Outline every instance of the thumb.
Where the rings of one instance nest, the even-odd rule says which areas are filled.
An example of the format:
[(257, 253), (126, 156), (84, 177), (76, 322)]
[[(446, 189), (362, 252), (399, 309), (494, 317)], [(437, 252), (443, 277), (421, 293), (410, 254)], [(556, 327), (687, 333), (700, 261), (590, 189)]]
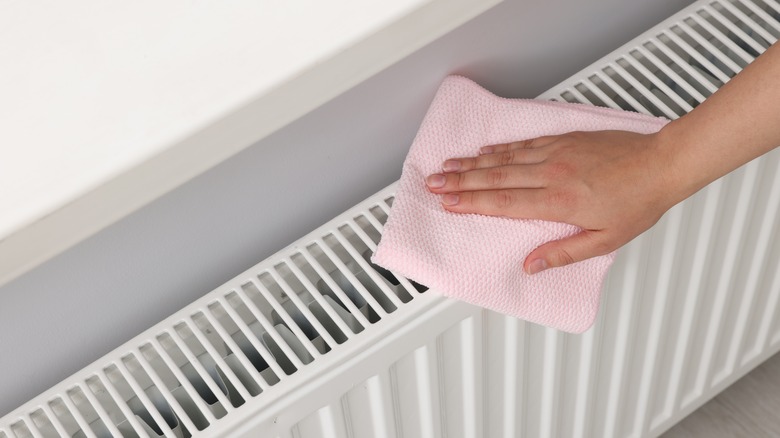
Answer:
[(606, 254), (610, 251), (601, 231), (593, 231), (585, 230), (575, 235), (559, 240), (548, 242), (533, 250), (526, 258), (523, 269), (531, 275), (550, 268), (561, 267), (597, 256)]

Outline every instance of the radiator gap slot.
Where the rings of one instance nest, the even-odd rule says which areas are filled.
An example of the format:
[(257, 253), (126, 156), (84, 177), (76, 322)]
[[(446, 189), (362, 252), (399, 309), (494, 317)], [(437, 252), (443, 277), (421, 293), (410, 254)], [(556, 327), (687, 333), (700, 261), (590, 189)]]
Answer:
[(664, 116), (669, 117), (661, 108), (663, 105), (646, 89), (624, 69), (619, 60), (616, 60), (601, 71), (608, 76), (606, 77), (618, 85), (619, 91), (629, 94), (625, 98), (631, 104), (635, 111), (655, 116)]
[[(147, 396), (143, 402), (138, 398), (137, 394), (125, 377), (126, 371), (121, 370), (122, 362), (118, 362), (103, 369), (105, 378), (104, 385), (116, 404), (124, 414), (126, 420), (116, 424), (122, 436), (143, 436), (148, 435), (153, 437), (162, 435), (162, 430), (149, 412), (145, 403), (151, 406), (153, 402)], [(76, 434), (80, 438), (88, 435), (84, 434)], [(159, 413), (155, 412), (155, 415), (159, 417)], [(82, 433), (86, 428), (82, 427)]]
[(769, 45), (763, 38), (748, 28), (745, 33), (745, 24), (740, 22), (733, 14), (724, 8), (721, 4), (714, 2), (698, 11), (699, 16), (706, 20), (710, 25), (714, 27), (752, 58), (756, 57), (766, 49)]
[[(146, 375), (150, 377), (154, 374), (155, 378), (159, 383), (154, 384), (162, 391), (167, 391), (166, 400), (173, 398), (178, 406), (174, 407), (177, 417), (184, 422), (187, 429), (204, 430), (210, 423), (209, 419), (204, 415), (204, 411), (209, 411), (207, 406), (199, 406), (193, 397), (198, 397), (197, 392), (192, 387), (189, 392), (185, 387), (186, 377), (178, 378), (160, 355), (155, 347), (149, 343), (137, 349), (139, 361), (143, 361), (142, 366)], [(174, 401), (168, 401), (169, 406)]]
[[(401, 284), (410, 298), (417, 294), (427, 291), (428, 287), (424, 286), (393, 273), (371, 262), (370, 258), (378, 245), (378, 241), (369, 249), (363, 252), (363, 257), (369, 265), (393, 285)], [(360, 215), (359, 218), (365, 220), (366, 226), (374, 230), (378, 233), (380, 241), (388, 215), (388, 212), (383, 209), (382, 204), (378, 204), (368, 210), (370, 214)], [(401, 296), (402, 301), (405, 302), (403, 296)]]
[(15, 423), (11, 425), (11, 431), (16, 438), (34, 438), (34, 436), (28, 427), (24, 420), (21, 419)]
[(89, 427), (89, 420), (79, 409), (76, 405), (78, 401), (80, 404), (80, 398), (76, 395), (76, 402), (73, 401), (73, 395), (71, 391), (65, 391), (65, 395), (60, 399), (66, 408), (68, 413), (75, 422), (75, 427), (76, 431), (74, 435), (78, 434), (78, 430), (89, 431), (89, 435), (95, 435)]
[[(331, 290), (324, 277), (328, 277), (321, 265), (314, 260), (314, 264), (310, 263), (311, 253), (299, 252), (291, 256), (287, 261), (297, 277), (305, 286), (306, 290), (310, 293), (314, 300), (308, 303), (309, 309), (340, 345), (349, 338), (363, 330), (363, 326), (356, 316), (361, 311), (348, 299), (344, 300)], [(345, 301), (350, 302), (351, 306), (346, 306)]]
[(81, 429), (81, 427), (64, 401), (62, 397), (58, 397), (46, 403), (55, 415), (55, 417), (51, 420), (54, 422), (59, 422), (70, 436), (71, 436)]
[(369, 211), (379, 222), (381, 225), (385, 225), (387, 221), (388, 217), (388, 216), (387, 212), (383, 209), (381, 208), (381, 204), (370, 208)]
[(598, 74), (594, 74), (588, 77), (588, 82), (597, 88), (592, 91), (595, 93), (599, 93), (603, 94), (602, 100), (610, 100), (616, 105), (611, 105), (609, 106), (615, 109), (620, 109), (628, 111), (634, 111), (633, 107), (626, 102), (611, 86), (604, 82)]
[[(648, 42), (638, 48), (632, 55), (650, 69), (656, 68), (655, 72), (662, 81), (692, 108), (704, 101), (716, 88), (715, 84), (719, 84), (718, 80), (712, 77), (710, 73), (689, 64), (680, 65), (681, 59), (667, 47), (659, 46), (660, 41), (656, 44)], [(674, 61), (668, 55), (675, 57)]]
[[(155, 338), (158, 348), (162, 347), (164, 353), (161, 357), (167, 356), (169, 362), (173, 363), (181, 376), (183, 376), (182, 385), (186, 380), (186, 385), (193, 402), (197, 404), (209, 421), (213, 421), (225, 415), (226, 411), (222, 403), (227, 400), (222, 389), (211, 377), (209, 372), (196, 358), (191, 351), (184, 352), (180, 349), (178, 341), (168, 333), (163, 333)], [(220, 394), (218, 398), (216, 392)]]
[[(323, 340), (328, 351), (337, 344), (343, 343), (348, 338), (346, 334), (350, 330), (345, 324), (335, 313), (331, 308), (331, 315), (322, 305), (330, 306), (322, 299), (322, 295), (293, 262), (289, 258), (276, 265), (272, 273), (283, 288), (294, 302), (298, 312), (305, 317), (307, 323)], [(315, 309), (319, 316), (315, 315)]]
[(706, 96), (712, 94), (724, 83), (728, 81), (733, 73), (721, 63), (715, 64), (715, 56), (707, 49), (703, 49), (699, 43), (687, 35), (683, 29), (678, 26), (674, 26), (664, 31), (651, 41), (666, 55), (682, 66), (690, 67), (689, 73), (696, 77), (700, 69), (710, 77), (716, 78), (718, 82), (709, 81), (710, 85), (703, 80), (707, 77), (696, 78), (706, 89), (708, 93), (701, 93)]
[(346, 250), (351, 260), (355, 262), (360, 271), (357, 277), (366, 288), (377, 300), (382, 305), (386, 312), (391, 313), (397, 309), (402, 303), (398, 297), (392, 290), (388, 282), (380, 275), (372, 269), (370, 265), (364, 259), (362, 255), (368, 248), (356, 233), (356, 229), (349, 223), (339, 227), (332, 235)]
[[(672, 70), (675, 68), (681, 71), (680, 67), (676, 65), (671, 66), (663, 65), (664, 69), (647, 59), (642, 51), (638, 50), (633, 50), (628, 55), (623, 58), (630, 66), (627, 70), (638, 79), (644, 78), (649, 82), (648, 87), (657, 98), (666, 104), (674, 111), (677, 116), (683, 115), (694, 108), (698, 103), (696, 99), (688, 93), (684, 86), (689, 85), (680, 77), (679, 73), (676, 73)], [(674, 75), (674, 79), (668, 75), (665, 70)]]
[(226, 345), (225, 341), (215, 329), (205, 312), (197, 312), (189, 320), (185, 319), (184, 324), (188, 325), (199, 342), (205, 349), (208, 357), (214, 361), (217, 374), (226, 387), (228, 396), (233, 406), (237, 407), (241, 405), (252, 396), (250, 389), (244, 386), (239, 375), (246, 372), (242, 369), (238, 372), (234, 371), (234, 367), (241, 369), (235, 360), (229, 360), (230, 356), (235, 358), (232, 350)]
[(182, 370), (205, 399), (208, 404), (215, 407), (215, 416), (219, 417), (226, 415), (220, 411), (224, 410), (228, 412), (232, 411), (234, 406), (229, 397), (227, 386), (217, 370), (217, 363), (212, 356), (195, 336), (190, 326), (182, 322), (174, 326), (173, 339), (177, 341), (177, 346), (187, 357), (189, 363), (183, 365)]
[(288, 300), (286, 294), (268, 273), (265, 272), (256, 277), (258, 281), (252, 281), (250, 286), (245, 285), (244, 289), (252, 300), (254, 305), (268, 313), (268, 318), (276, 328), (280, 325), (286, 326), (295, 336), (312, 357), (317, 357), (323, 353), (325, 347), (321, 339), (316, 342), (320, 345), (315, 345), (312, 340), (318, 338), (304, 317), (298, 311), (294, 304)]
[(301, 263), (307, 263), (314, 271), (310, 280), (321, 295), (330, 299), (332, 303), (338, 306), (337, 311), (341, 314), (340, 308), (350, 315), (344, 319), (356, 334), (366, 326), (372, 323), (368, 320), (369, 311), (367, 303), (344, 275), (339, 273), (338, 269), (323, 252), (318, 244), (311, 244), (295, 255), (293, 259), (302, 258)]
[[(65, 390), (65, 395), (72, 404), (69, 409), (76, 419), (81, 429), (83, 429), (85, 424), (89, 427), (92, 432), (99, 436), (102, 434), (104, 437), (107, 429), (95, 410), (89, 402), (79, 386)], [(78, 432), (73, 436), (79, 436)]]
[[(79, 385), (78, 390), (78, 396), (75, 392), (75, 388), (68, 394), (74, 402), (78, 400), (77, 405), (81, 404), (84, 397), (89, 402), (91, 412), (86, 411), (80, 407), (82, 413), (89, 424), (90, 430), (100, 437), (105, 436), (121, 435), (118, 425), (126, 422), (127, 418), (108, 392), (105, 387), (95, 375), (91, 378), (86, 380), (84, 386)], [(81, 430), (81, 436), (85, 436), (85, 431)], [(74, 437), (79, 434), (73, 434)]]
[(395, 310), (395, 306), (366, 274), (363, 269), (357, 262), (356, 258), (349, 254), (334, 233), (330, 233), (321, 240), (321, 248), (327, 254), (337, 270), (333, 271), (333, 276), (340, 286), (347, 286), (353, 289), (358, 297), (368, 304), (369, 312), (367, 316), (370, 322), (374, 323), (383, 316)]
[[(643, 66), (629, 57), (623, 57), (616, 60), (616, 64), (621, 68), (621, 77), (625, 77), (627, 81), (630, 81), (640, 95), (639, 102), (648, 109), (656, 108), (650, 112), (654, 115), (674, 119), (685, 113), (681, 106), (669, 96), (674, 94), (669, 87), (651, 74), (647, 74), (640, 71), (637, 67), (643, 68)], [(664, 91), (661, 87), (666, 87)], [(665, 90), (669, 90), (668, 94)]]
[(729, 38), (727, 30), (722, 30), (708, 20), (712, 17), (706, 10), (701, 10), (696, 14), (691, 15), (682, 21), (712, 43), (721, 51), (728, 56), (731, 60), (742, 68), (752, 61), (754, 58), (751, 54), (744, 50), (733, 40)]
[[(765, 31), (764, 38), (771, 43), (775, 43), (775, 39), (780, 38), (780, 23), (777, 22), (780, 20), (780, 13), (776, 18), (772, 19), (772, 12), (767, 8), (762, 6), (757, 2), (753, 2), (749, 1), (737, 1), (728, 3), (732, 7), (744, 14), (751, 20), (758, 24)], [(752, 23), (748, 23), (749, 27), (752, 27)]]
[[(278, 364), (278, 359), (263, 345), (262, 338), (263, 334), (267, 333), (261, 323), (254, 318), (240, 300), (237, 293), (231, 291), (226, 298), (220, 299), (219, 304), (230, 316), (223, 327), (230, 332), (230, 336), (241, 351), (248, 359), (254, 368), (268, 385), (273, 385), (279, 382), (282, 371)], [(214, 302), (210, 307), (218, 306)], [(287, 354), (294, 356), (291, 350)], [(229, 301), (233, 305), (227, 304)]]
[(603, 100), (591, 90), (591, 89), (581, 82), (573, 86), (576, 90), (584, 96), (591, 105), (602, 107), (609, 107), (608, 103)]
[(775, 32), (779, 33), (780, 29), (775, 29), (756, 13), (748, 9), (738, 1), (734, 2), (726, 1), (721, 2), (717, 1), (713, 1), (708, 6), (715, 10), (725, 18), (727, 22), (733, 23), (740, 31), (758, 43), (759, 53), (761, 53), (777, 40), (777, 36)]
[(716, 66), (730, 77), (733, 77), (746, 63), (730, 49), (724, 41), (715, 37), (705, 29), (695, 20), (691, 18), (687, 18), (679, 23), (679, 25), (672, 28), (673, 31), (695, 49), (701, 53)]
[[(229, 319), (224, 310), (218, 304), (211, 307), (222, 317), (218, 320), (213, 312), (205, 311), (192, 317), (194, 321), (202, 318), (203, 329), (209, 330), (213, 330), (219, 335), (220, 343), (224, 345), (227, 349), (227, 353), (221, 358), (239, 381), (237, 383), (232, 377), (228, 380), (237, 387), (239, 382), (252, 398), (256, 396), (264, 389), (268, 387), (268, 384), (261, 376), (227, 331), (225, 325)], [(239, 387), (242, 397), (246, 397)], [(226, 368), (221, 371), (227, 371)]]
[[(191, 437), (191, 431), (186, 429), (161, 391), (142, 370), (141, 366), (136, 357), (132, 354), (122, 358), (118, 366), (123, 372), (123, 376), (133, 392), (134, 396), (127, 400), (127, 405), (140, 422), (146, 432), (152, 436), (163, 436), (167, 433), (177, 437)], [(123, 436), (129, 435), (132, 429), (126, 421), (117, 425)]]
[[(286, 343), (272, 321), (270, 307), (263, 307), (261, 303), (266, 302), (253, 282), (243, 284), (241, 289), (227, 295), (235, 294), (240, 303), (235, 307), (240, 310), (244, 305), (253, 316), (245, 319), (251, 330), (263, 343), (272, 355), (277, 360), (288, 375), (304, 365), (303, 358), (312, 358), (306, 347), (297, 340), (294, 344)], [(270, 349), (269, 341), (279, 345), (279, 351), (275, 352)], [(291, 365), (287, 367), (282, 366), (282, 361)], [(264, 310), (268, 312), (267, 316)]]
[(406, 279), (399, 277), (371, 262), (370, 257), (377, 248), (377, 244), (370, 236), (370, 234), (379, 232), (365, 215), (360, 215), (339, 229), (342, 235), (350, 237), (349, 241), (360, 255), (360, 262), (361, 266), (366, 272), (370, 274), (371, 279), (381, 288), (384, 293), (388, 294), (395, 304), (398, 305), (396, 298), (403, 303), (411, 302), (413, 289)]
[(83, 381), (84, 385), (79, 384), (83, 393), (89, 401), (102, 421), (102, 425), (107, 428), (112, 437), (121, 435), (118, 425), (128, 421), (125, 412), (130, 416), (131, 412), (125, 403), (123, 404), (124, 410), (116, 403), (98, 376), (93, 376)]
[[(226, 312), (224, 307), (218, 301), (207, 306), (212, 316), (208, 318), (212, 326), (217, 330), (224, 341), (228, 345), (229, 353), (225, 356), (226, 360), (232, 357), (239, 363), (234, 366), (228, 363), (250, 393), (254, 397), (266, 387), (278, 381), (278, 377), (270, 370), (268, 363), (259, 351), (255, 350), (249, 340), (236, 323)], [(264, 377), (263, 371), (268, 371)], [(210, 314), (203, 312), (206, 317)], [(220, 315), (219, 318), (213, 315)]]
[(570, 103), (583, 103), (574, 96), (571, 91), (564, 91), (560, 96), (565, 102)]
[(45, 438), (53, 437), (57, 437), (61, 435), (61, 432), (58, 432), (48, 415), (41, 409), (37, 409), (31, 413), (28, 417), (30, 427), (35, 428), (39, 434), (41, 436)]
[(639, 101), (643, 96), (618, 73), (612, 64), (603, 68), (599, 71), (595, 72), (604, 85), (609, 87), (614, 93), (622, 98), (628, 106), (628, 108), (622, 108), (625, 110), (643, 113), (643, 114), (652, 115), (655, 108), (649, 109), (642, 105)]

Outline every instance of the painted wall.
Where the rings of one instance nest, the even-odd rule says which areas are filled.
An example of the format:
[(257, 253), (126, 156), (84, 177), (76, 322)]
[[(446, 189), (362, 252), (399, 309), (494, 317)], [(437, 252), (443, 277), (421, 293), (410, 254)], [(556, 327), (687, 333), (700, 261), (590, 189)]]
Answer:
[(691, 2), (680, 0), (608, 0), (574, 1), (508, 0), (169, 194), (0, 289), (0, 417), (151, 326), (399, 177), (402, 161), (439, 82), (448, 73), (464, 74), (504, 97), (534, 97)]

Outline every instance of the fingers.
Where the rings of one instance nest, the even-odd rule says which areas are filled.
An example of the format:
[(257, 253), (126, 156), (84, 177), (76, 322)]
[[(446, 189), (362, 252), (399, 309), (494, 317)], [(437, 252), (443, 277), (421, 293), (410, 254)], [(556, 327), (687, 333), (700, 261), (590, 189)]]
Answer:
[(555, 201), (562, 196), (554, 196), (549, 189), (533, 189), (515, 189), (472, 191), (456, 193), (448, 193), (442, 196), (442, 205), (444, 209), (458, 213), (472, 213), (493, 216), (501, 216), (520, 219), (539, 219), (543, 220), (565, 222), (567, 203)]
[(617, 246), (612, 246), (605, 231), (595, 231), (585, 230), (573, 236), (563, 239), (546, 243), (537, 248), (529, 254), (524, 263), (523, 269), (529, 274), (534, 274), (550, 268), (560, 267), (585, 260), (590, 258), (607, 254), (615, 250)]
[(558, 139), (561, 136), (556, 136), (545, 136), (508, 143), (502, 144), (484, 146), (480, 150), (480, 154), (490, 154), (506, 152), (512, 150), (537, 148), (548, 145)]
[(441, 167), (444, 172), (460, 172), (493, 167), (524, 164), (536, 164), (544, 161), (546, 155), (544, 151), (537, 149), (516, 149), (497, 153), (479, 155), (475, 157), (455, 158), (446, 160)]
[(431, 175), (426, 178), (426, 182), (431, 192), (438, 193), (515, 188), (540, 188), (544, 186), (544, 172), (538, 163), (529, 165), (505, 166), (476, 169), (464, 172), (437, 174)]
[(548, 136), (526, 140), (503, 144), (486, 146), (480, 149), (480, 156), (474, 157), (453, 158), (445, 161), (442, 166), (443, 172), (461, 172), (476, 169), (510, 165), (515, 164), (535, 164), (544, 161), (548, 153), (541, 149), (557, 140), (561, 136)]

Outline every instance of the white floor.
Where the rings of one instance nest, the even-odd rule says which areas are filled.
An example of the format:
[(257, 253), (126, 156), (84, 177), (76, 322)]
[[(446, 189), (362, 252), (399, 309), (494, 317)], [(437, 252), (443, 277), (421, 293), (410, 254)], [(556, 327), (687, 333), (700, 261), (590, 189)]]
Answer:
[(774, 356), (754, 370), (664, 434), (663, 438), (693, 438), (704, 437), (708, 438), (755, 437), (780, 437), (780, 354)]

